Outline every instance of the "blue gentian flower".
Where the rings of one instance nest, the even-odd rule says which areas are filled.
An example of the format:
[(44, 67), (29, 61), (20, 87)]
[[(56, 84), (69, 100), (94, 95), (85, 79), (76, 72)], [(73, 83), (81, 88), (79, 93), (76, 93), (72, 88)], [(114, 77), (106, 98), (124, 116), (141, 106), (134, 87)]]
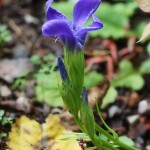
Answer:
[(58, 67), (60, 74), (61, 77), (63, 81), (69, 81), (69, 79), (68, 74), (62, 59), (59, 55), (58, 57), (57, 62), (58, 63)]
[(88, 103), (88, 98), (87, 91), (85, 87), (83, 87), (82, 93), (82, 97), (83, 103), (89, 104)]
[[(100, 29), (104, 26), (103, 25), (101, 22), (94, 14), (96, 10), (99, 6), (101, 2), (101, 0), (80, 0), (75, 4), (73, 12), (73, 21), (72, 21), (65, 16), (60, 12), (51, 7), (51, 2), (52, 4), (53, 0), (48, 0), (46, 3), (46, 14), (47, 22), (43, 25), (42, 30), (43, 35), (46, 36), (57, 36), (60, 41), (65, 45), (67, 49), (73, 50), (78, 49), (83, 49), (86, 38), (89, 31), (92, 31)], [(93, 18), (93, 22), (90, 26), (86, 27), (85, 28), (85, 24), (91, 17)]]

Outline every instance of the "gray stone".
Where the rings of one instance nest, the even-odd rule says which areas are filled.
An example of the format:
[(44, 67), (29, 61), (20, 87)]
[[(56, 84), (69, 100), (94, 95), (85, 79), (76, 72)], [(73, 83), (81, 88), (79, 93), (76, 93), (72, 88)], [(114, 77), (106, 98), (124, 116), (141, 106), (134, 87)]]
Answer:
[(30, 100), (23, 96), (21, 97), (19, 97), (16, 102), (17, 102), (18, 108), (18, 109), (28, 113), (31, 112), (32, 106), (32, 104)]
[(0, 78), (4, 79), (5, 80), (10, 83), (12, 83), (14, 79), (22, 76), (32, 71), (33, 69), (33, 65), (29, 59), (25, 58), (21, 58), (19, 59), (7, 59), (0, 61)]
[(131, 115), (133, 116), (128, 116), (127, 119), (131, 126), (134, 125), (135, 122), (139, 119), (139, 115)]
[(150, 112), (150, 102), (147, 100), (143, 100), (139, 103), (138, 108), (138, 112), (139, 114), (143, 114), (149, 112)]
[(10, 89), (6, 86), (2, 86), (0, 89), (0, 93), (1, 97), (2, 97), (6, 98), (11, 96), (11, 94), (12, 94)]
[(150, 145), (147, 145), (146, 148), (146, 150), (150, 150)]
[(15, 58), (27, 58), (28, 57), (30, 53), (26, 46), (22, 45), (18, 45), (12, 49), (14, 59)]
[(34, 17), (29, 14), (28, 14), (24, 16), (24, 21), (25, 19), (26, 23), (31, 24), (35, 24), (35, 25), (39, 24), (39, 20), (38, 19)]
[(110, 118), (113, 118), (116, 114), (120, 114), (121, 112), (121, 110), (118, 106), (114, 105), (110, 107), (108, 111), (108, 114)]

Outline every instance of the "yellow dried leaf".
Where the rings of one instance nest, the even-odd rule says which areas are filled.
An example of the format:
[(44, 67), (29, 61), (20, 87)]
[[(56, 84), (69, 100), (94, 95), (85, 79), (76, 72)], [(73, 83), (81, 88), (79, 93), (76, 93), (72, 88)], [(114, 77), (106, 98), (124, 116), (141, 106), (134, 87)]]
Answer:
[(65, 138), (65, 135), (62, 135), (58, 136), (56, 140), (55, 141), (55, 142), (52, 147), (51, 150), (82, 150), (80, 146), (79, 148), (79, 145), (77, 141), (75, 140), (64, 140), (66, 141), (62, 140)]
[(45, 122), (42, 126), (43, 132), (43, 136), (47, 136), (52, 139), (54, 139), (58, 136), (64, 131), (65, 131), (65, 129), (61, 124), (60, 117), (59, 119), (58, 115), (49, 115), (49, 116), (46, 120), (46, 124)]
[(12, 127), (11, 131), (9, 135), (9, 140), (8, 144), (11, 150), (24, 150), (22, 149), (30, 150), (34, 150), (36, 148), (40, 147), (40, 142), (42, 133), (41, 131), (40, 124), (34, 120), (31, 120), (25, 116), (22, 116), (21, 118), (17, 120), (15, 124), (12, 125)]
[(150, 12), (150, 0), (137, 0), (137, 2), (141, 10), (143, 10), (145, 12)]
[(141, 42), (142, 41), (150, 35), (150, 22), (145, 28), (143, 32), (142, 36), (138, 42)]
[(30, 150), (39, 150), (43, 149), (50, 150), (71, 150), (69, 149), (76, 150), (81, 150), (76, 140), (70, 140), (66, 141), (61, 139), (65, 138), (65, 136), (61, 134), (68, 131), (61, 125), (61, 123), (60, 119), (58, 115), (49, 115), (47, 118), (45, 123), (41, 125), (36, 121), (30, 119), (25, 116), (23, 116), (19, 119), (12, 126), (11, 132), (9, 134), (9, 138), (8, 145), (10, 149), (11, 150), (25, 150), (23, 149)]
[(65, 131), (65, 129), (61, 124), (60, 117), (59, 119), (58, 115), (49, 115), (49, 116), (46, 120), (46, 121), (42, 126), (43, 133), (42, 135), (43, 141), (42, 139), (44, 147), (46, 147), (47, 150), (50, 150), (51, 148), (55, 143), (57, 136), (60, 136), (58, 135), (62, 134), (63, 131)]

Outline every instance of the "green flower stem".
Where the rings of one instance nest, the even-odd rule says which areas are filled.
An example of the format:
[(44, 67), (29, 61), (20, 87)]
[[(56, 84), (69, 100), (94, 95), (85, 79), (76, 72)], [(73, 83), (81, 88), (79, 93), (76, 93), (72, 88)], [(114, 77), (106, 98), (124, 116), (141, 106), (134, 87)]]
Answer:
[[(108, 150), (120, 150), (117, 148), (116, 147), (113, 147), (113, 145), (103, 140), (101, 140), (101, 142), (100, 142), (100, 138), (96, 136), (94, 140), (96, 141), (96, 143), (94, 143), (98, 148), (108, 149)], [(99, 143), (100, 142), (100, 143)], [(98, 143), (98, 144), (97, 144)]]
[[(109, 134), (109, 133), (100, 127), (99, 126), (99, 125), (95, 123), (95, 129), (101, 133), (101, 134), (105, 135), (108, 139), (112, 141), (117, 145), (126, 150), (139, 150), (135, 148), (128, 145), (124, 143), (118, 139), (117, 139)], [(100, 148), (105, 147), (107, 149), (114, 150), (118, 150), (118, 149), (112, 146), (113, 145), (109, 143), (100, 139), (99, 137), (95, 137), (94, 139), (91, 139), (94, 145)], [(77, 116), (75, 117), (74, 115), (75, 120), (79, 127), (81, 131), (85, 133), (84, 128), (80, 120)]]
[(80, 120), (77, 116), (74, 116), (75, 121), (80, 129), (81, 131), (85, 133), (85, 132), (83, 128), (83, 126)]
[(133, 147), (130, 146), (119, 140), (116, 142), (120, 147), (121, 147), (127, 150), (139, 150), (137, 148)]
[[(110, 148), (112, 150), (119, 150), (115, 148), (113, 146), (107, 142), (103, 141), (97, 137), (93, 138), (95, 139), (91, 139), (92, 143), (99, 148), (102, 148), (102, 144), (104, 147)], [(83, 126), (79, 118), (74, 116), (74, 118), (79, 127), (81, 131), (85, 133)]]
[(106, 131), (102, 128), (96, 123), (95, 122), (95, 127), (97, 131), (98, 131), (102, 134), (104, 135), (110, 140), (114, 142), (115, 141), (116, 143), (116, 139), (112, 136)]
[(111, 150), (109, 148), (103, 147), (103, 150)]
[[(134, 148), (119, 140), (117, 133), (106, 124), (102, 117), (97, 104), (98, 115), (99, 113), (100, 118), (105, 126), (113, 135), (110, 134), (102, 128), (93, 120), (90, 118), (94, 118), (93, 113), (93, 112), (90, 113), (88, 108), (84, 110), (83, 109), (83, 113), (80, 112), (81, 106), (81, 101), (80, 96), (82, 92), (84, 77), (84, 56), (83, 52), (79, 53), (81, 52), (69, 53), (69, 52), (65, 50), (64, 53), (64, 63), (70, 79), (72, 86), (67, 86), (68, 82), (65, 87), (67, 89), (68, 95), (65, 94), (64, 97), (64, 102), (68, 108), (72, 113), (77, 124), (81, 131), (88, 135), (94, 145), (99, 148), (105, 150), (119, 150), (119, 148), (121, 148), (125, 150), (139, 150), (135, 148)], [(105, 136), (111, 141), (113, 142), (113, 144), (108, 141), (105, 141), (96, 135), (95, 131), (99, 131), (99, 133), (104, 135)], [(79, 111), (81, 116), (82, 115), (85, 113), (88, 113), (85, 115), (90, 115), (87, 117), (83, 116), (79, 117)], [(65, 101), (65, 99), (71, 98), (71, 101)], [(88, 121), (84, 125), (85, 117)], [(90, 121), (94, 122), (94, 124), (92, 124), (92, 126)], [(119, 146), (118, 148), (113, 145)]]
[[(99, 148), (100, 148), (104, 147), (108, 149), (109, 148), (111, 150), (118, 150), (118, 149), (112, 146), (113, 145), (109, 143), (100, 139), (97, 137), (93, 138), (95, 139), (91, 139), (92, 143)], [(76, 122), (78, 125), (81, 131), (85, 133), (83, 126), (79, 118), (78, 117), (74, 117)], [(106, 131), (102, 129), (106, 134), (107, 132)]]
[(98, 103), (96, 101), (96, 106), (98, 113), (99, 116), (101, 120), (104, 125), (113, 135), (115, 139), (118, 139), (119, 138), (116, 132), (107, 125), (104, 120), (102, 116), (98, 107)]
[(112, 141), (117, 145), (126, 150), (138, 150), (138, 149), (130, 146), (124, 143), (118, 139), (115, 138), (108, 133), (103, 129), (100, 127), (98, 126), (100, 125), (95, 124), (96, 130), (97, 130), (101, 133), (105, 135), (106, 137)]

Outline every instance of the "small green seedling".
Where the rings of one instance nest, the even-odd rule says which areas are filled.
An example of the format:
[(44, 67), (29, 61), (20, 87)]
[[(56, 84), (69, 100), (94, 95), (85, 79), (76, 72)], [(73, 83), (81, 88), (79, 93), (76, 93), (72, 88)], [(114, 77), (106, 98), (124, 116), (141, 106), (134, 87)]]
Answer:
[(1, 25), (0, 23), (0, 47), (5, 45), (5, 43), (9, 42), (12, 38), (11, 34), (10, 33), (10, 32), (5, 25)]

